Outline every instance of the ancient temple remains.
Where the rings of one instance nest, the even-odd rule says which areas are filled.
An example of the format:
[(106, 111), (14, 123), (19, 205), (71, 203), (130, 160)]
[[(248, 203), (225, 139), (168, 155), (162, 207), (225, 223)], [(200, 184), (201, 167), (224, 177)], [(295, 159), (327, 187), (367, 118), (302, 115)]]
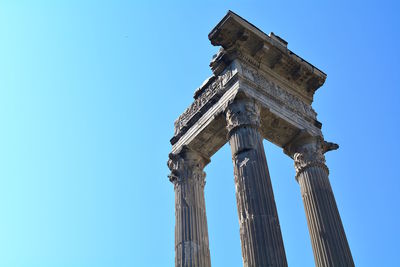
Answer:
[(294, 165), (304, 205), (316, 266), (354, 266), (351, 253), (328, 177), (329, 171), (325, 161), (324, 153), (339, 148), (336, 144), (325, 141), (321, 129), (322, 124), (317, 120), (316, 113), (311, 106), (314, 94), (318, 88), (322, 86), (326, 78), (326, 74), (295, 54), (287, 48), (287, 42), (272, 33), (267, 35), (245, 20), (234, 13), (229, 11), (208, 36), (212, 44), (221, 48), (210, 64), (213, 74), (194, 92), (194, 101), (175, 122), (175, 133), (171, 140), (172, 148), (168, 163), (171, 173), (169, 177), (175, 188), (175, 213), (176, 217), (175, 236), (175, 265), (206, 267), (211, 266), (204, 194), (205, 178), (204, 168), (210, 161), (211, 156), (229, 141), (232, 153), (243, 262), (245, 267), (287, 266), (284, 245), (265, 154), (262, 142), (266, 139), (282, 148), (285, 153), (294, 160)]

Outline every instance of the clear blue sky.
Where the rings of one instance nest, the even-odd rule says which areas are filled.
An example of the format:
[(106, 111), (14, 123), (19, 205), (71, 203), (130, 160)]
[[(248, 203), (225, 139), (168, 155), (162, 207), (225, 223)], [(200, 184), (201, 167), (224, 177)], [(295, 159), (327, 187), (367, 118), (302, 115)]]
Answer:
[[(331, 171), (330, 178), (356, 265), (361, 266), (399, 266), (400, 185), (399, 162), (400, 102), (399, 47), (400, 9), (395, 1), (314, 1), (231, 1), (164, 2), (101, 1), (0, 1), (0, 267), (73, 267), (174, 266), (174, 188), (167, 178), (169, 171), (166, 165), (174, 121), (192, 101), (193, 92), (211, 73), (208, 65), (212, 55), (219, 49), (210, 45), (207, 34), (230, 8), (267, 33), (272, 31), (288, 41), (290, 49), (328, 74), (325, 85), (317, 92), (313, 106), (318, 113), (326, 139), (340, 144), (340, 150), (327, 153), (327, 163)], [(212, 263), (214, 267), (242, 266), (230, 147), (226, 144), (212, 159), (206, 169), (207, 175), (206, 196)], [(313, 266), (313, 257), (299, 187), (294, 178), (293, 162), (277, 147), (265, 142), (266, 149), (289, 266)]]

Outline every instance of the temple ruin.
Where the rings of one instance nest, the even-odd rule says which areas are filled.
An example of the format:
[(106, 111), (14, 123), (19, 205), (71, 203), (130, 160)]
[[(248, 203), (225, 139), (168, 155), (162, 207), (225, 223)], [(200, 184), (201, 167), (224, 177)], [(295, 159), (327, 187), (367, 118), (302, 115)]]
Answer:
[(194, 92), (194, 101), (175, 122), (175, 132), (171, 140), (172, 150), (169, 156), (168, 165), (171, 171), (169, 178), (174, 185), (176, 222), (175, 231), (175, 266), (191, 266), (206, 267), (211, 266), (204, 193), (205, 179), (204, 167), (209, 163), (211, 158), (225, 143), (229, 142), (232, 153), (243, 262), (245, 267), (288, 266), (272, 187), (263, 145), (264, 138), (283, 149), (284, 153), (293, 159), (296, 173), (295, 179), (299, 183), (305, 210), (316, 266), (354, 266), (353, 260), (329, 180), (329, 171), (325, 161), (324, 153), (339, 148), (336, 144), (325, 141), (321, 129), (322, 124), (317, 120), (317, 114), (311, 106), (314, 94), (325, 82), (326, 74), (288, 49), (286, 41), (272, 33), (268, 35), (230, 10), (211, 32), (208, 37), (212, 45), (221, 47), (210, 63), (213, 74)]

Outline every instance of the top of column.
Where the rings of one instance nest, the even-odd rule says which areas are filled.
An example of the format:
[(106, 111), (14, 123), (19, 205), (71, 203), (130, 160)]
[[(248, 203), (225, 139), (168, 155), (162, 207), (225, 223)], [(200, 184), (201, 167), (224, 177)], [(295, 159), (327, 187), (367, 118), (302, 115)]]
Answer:
[(326, 78), (326, 74), (291, 51), (287, 47), (287, 42), (272, 32), (268, 35), (263, 32), (253, 25), (232, 11), (228, 11), (227, 15), (222, 19), (210, 33), (208, 37), (213, 45), (223, 47), (220, 51), (214, 58), (210, 65), (215, 75), (219, 74), (231, 60), (237, 57), (242, 57), (257, 67), (283, 78), (292, 85), (306, 103), (311, 104), (313, 100), (313, 96), (316, 90), (324, 84)]

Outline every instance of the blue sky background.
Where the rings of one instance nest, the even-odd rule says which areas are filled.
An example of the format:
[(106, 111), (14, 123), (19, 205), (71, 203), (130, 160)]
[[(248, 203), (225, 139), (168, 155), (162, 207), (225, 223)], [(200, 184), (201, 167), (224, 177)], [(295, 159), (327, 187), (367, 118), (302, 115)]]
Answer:
[[(174, 266), (174, 188), (167, 178), (169, 171), (166, 165), (174, 121), (192, 101), (193, 92), (211, 73), (208, 65), (212, 55), (219, 49), (210, 45), (207, 35), (230, 8), (267, 33), (272, 31), (288, 41), (290, 49), (328, 74), (325, 85), (316, 93), (314, 104), (326, 139), (340, 144), (340, 150), (326, 154), (330, 178), (356, 265), (361, 266), (399, 266), (400, 185), (399, 164), (400, 99), (399, 50), (400, 9), (396, 1), (244, 1), (184, 1), (180, 2), (166, 1), (0, 1), (0, 267), (29, 267)], [(207, 168), (206, 201), (209, 225), (210, 247), (213, 267), (242, 266), (230, 147), (226, 145), (213, 156)], [(299, 187), (295, 180), (293, 162), (277, 147), (265, 141), (265, 145), (289, 266), (313, 266), (313, 256)]]

